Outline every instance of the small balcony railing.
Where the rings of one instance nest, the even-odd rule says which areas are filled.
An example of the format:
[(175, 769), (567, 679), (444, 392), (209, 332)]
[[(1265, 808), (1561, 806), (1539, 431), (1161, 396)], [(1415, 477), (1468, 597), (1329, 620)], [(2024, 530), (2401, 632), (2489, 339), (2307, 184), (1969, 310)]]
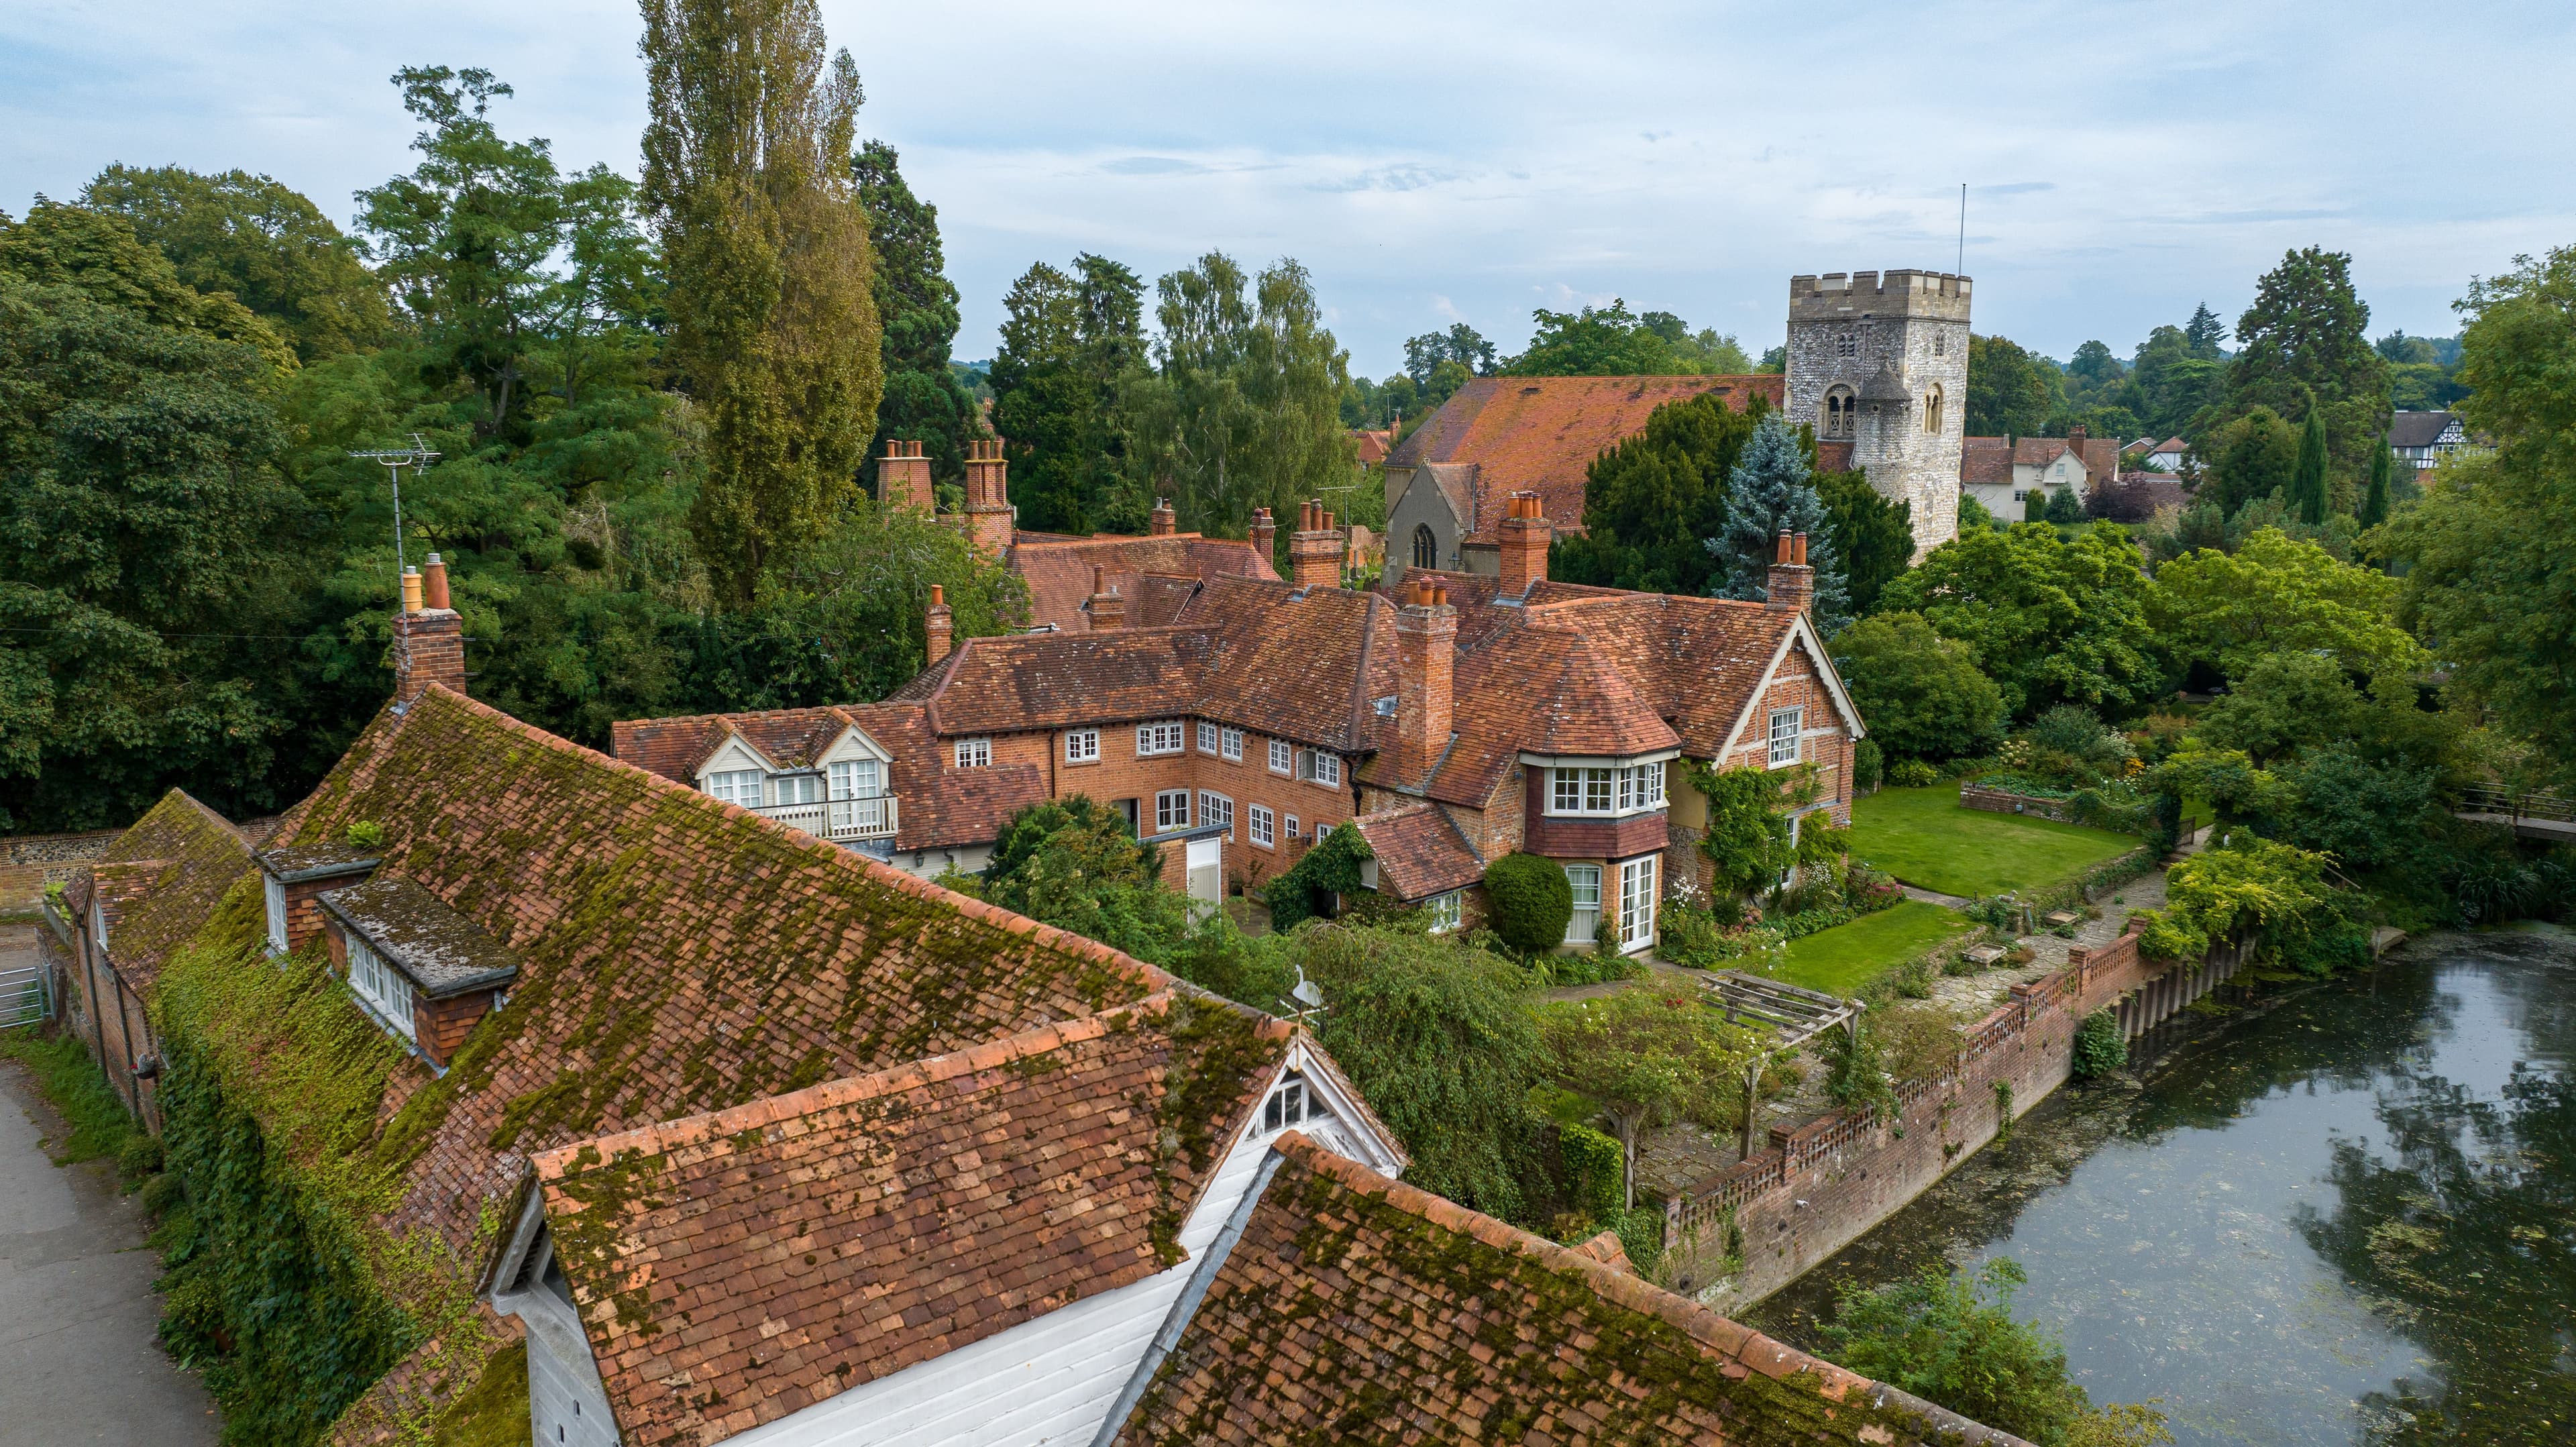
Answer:
[(898, 832), (897, 800), (891, 793), (810, 803), (762, 805), (755, 812), (815, 836), (837, 842), (888, 837)]

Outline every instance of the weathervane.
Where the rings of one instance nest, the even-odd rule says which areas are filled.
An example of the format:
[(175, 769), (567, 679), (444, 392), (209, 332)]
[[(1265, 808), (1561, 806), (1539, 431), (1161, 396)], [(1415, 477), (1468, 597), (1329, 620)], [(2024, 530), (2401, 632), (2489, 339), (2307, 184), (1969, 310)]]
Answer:
[(442, 455), (428, 448), (421, 434), (414, 431), (410, 448), (357, 451), (348, 454), (351, 458), (375, 460), (386, 466), (390, 472), (394, 518), (394, 535), (397, 552), (397, 588), (399, 597), (400, 577), (406, 571), (402, 530), (399, 482), (401, 468), (410, 465), (417, 473)]
[(1295, 1023), (1312, 1029), (1312, 1018), (1324, 1013), (1324, 1001), (1319, 987), (1307, 978), (1301, 965), (1294, 965), (1297, 982), (1290, 993), (1291, 1000), (1282, 1000), (1284, 1016)]

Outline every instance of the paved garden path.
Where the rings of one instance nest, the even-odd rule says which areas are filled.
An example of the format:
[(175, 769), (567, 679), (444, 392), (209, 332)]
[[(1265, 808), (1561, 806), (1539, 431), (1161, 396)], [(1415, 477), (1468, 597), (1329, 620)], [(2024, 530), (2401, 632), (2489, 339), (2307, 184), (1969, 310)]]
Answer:
[[(156, 1343), (160, 1302), (151, 1289), (159, 1270), (157, 1254), (142, 1245), (148, 1224), (136, 1201), (117, 1191), (114, 1164), (104, 1160), (56, 1168), (46, 1151), (46, 1137), (61, 1139), (68, 1132), (20, 1065), (0, 1060), (0, 1447), (48, 1447), (79, 1442), (184, 1447), (217, 1442), (220, 1421), (198, 1380), (178, 1370)], [(32, 926), (0, 923), (0, 965), (33, 951)]]

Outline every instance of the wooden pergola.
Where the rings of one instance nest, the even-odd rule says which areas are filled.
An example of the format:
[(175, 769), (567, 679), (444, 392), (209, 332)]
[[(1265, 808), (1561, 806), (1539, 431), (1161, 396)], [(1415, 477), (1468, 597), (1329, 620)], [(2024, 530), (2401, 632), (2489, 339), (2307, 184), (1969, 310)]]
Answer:
[[(1753, 1023), (1775, 1032), (1774, 1052), (1795, 1049), (1836, 1026), (1856, 1036), (1864, 1004), (1739, 971), (1711, 971), (1701, 982), (1729, 1023)], [(1770, 1052), (1766, 1052), (1747, 1067), (1742, 1151), (1747, 1160), (1754, 1154), (1760, 1078)]]

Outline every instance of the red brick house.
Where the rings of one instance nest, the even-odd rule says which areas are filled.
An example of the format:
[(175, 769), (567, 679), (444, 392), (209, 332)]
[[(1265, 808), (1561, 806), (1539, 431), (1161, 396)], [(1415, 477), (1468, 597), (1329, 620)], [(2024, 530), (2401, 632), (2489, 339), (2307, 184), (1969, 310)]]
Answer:
[[(1369, 880), (1383, 896), (1428, 907), (1443, 926), (1468, 918), (1486, 864), (1520, 850), (1564, 864), (1578, 896), (1568, 945), (1592, 943), (1609, 921), (1629, 948), (1652, 944), (1660, 901), (1677, 881), (1705, 884), (1704, 801), (1679, 775), (1691, 763), (1819, 770), (1818, 808), (1848, 821), (1850, 752), (1862, 725), (1804, 611), (1813, 584), (1800, 540), (1783, 539), (1768, 605), (1559, 584), (1545, 577), (1553, 526), (1535, 492), (1504, 499), (1494, 576), (1412, 569), (1368, 592), (1339, 587), (1344, 537), (1317, 503), (1303, 509), (1286, 580), (1246, 571), (1152, 581), (1156, 622), (1139, 624), (1104, 564), (1096, 567), (1082, 631), (1051, 629), (949, 644), (944, 604), (931, 610), (932, 665), (880, 705), (618, 723), (612, 747), (617, 757), (926, 874), (981, 867), (1008, 813), (1038, 799), (1081, 794), (1119, 806), (1143, 837), (1167, 845), (1167, 874), (1203, 900), (1260, 888), (1336, 825), (1356, 819), (1375, 856)], [(866, 808), (878, 833), (848, 832), (841, 810)], [(981, 495), (1006, 499), (995, 459)]]

